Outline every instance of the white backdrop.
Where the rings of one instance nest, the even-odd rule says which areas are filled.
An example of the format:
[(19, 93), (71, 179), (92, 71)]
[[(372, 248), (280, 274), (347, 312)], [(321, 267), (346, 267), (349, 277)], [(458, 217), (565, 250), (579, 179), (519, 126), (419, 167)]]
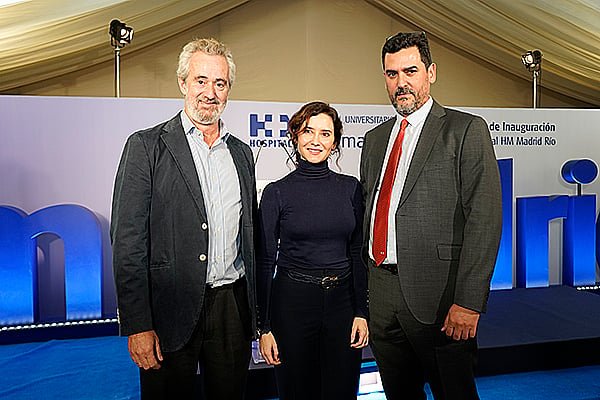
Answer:
[[(108, 229), (113, 180), (124, 142), (133, 131), (152, 126), (175, 115), (184, 104), (181, 99), (149, 99), (0, 96), (0, 204), (18, 207), (28, 213), (55, 204), (80, 204), (94, 211), (101, 221), (105, 248), (105, 263), (110, 263)], [(561, 167), (567, 160), (587, 158), (598, 162), (600, 158), (600, 110), (533, 109), (500, 109), (467, 108), (463, 109), (482, 116), (488, 121), (498, 158), (512, 158), (514, 162), (514, 197), (538, 195), (575, 194), (577, 188), (564, 182), (560, 176)], [(301, 103), (281, 103), (230, 101), (223, 118), (231, 131), (251, 146), (257, 160), (257, 178), (263, 182), (284, 176), (292, 168), (284, 148), (287, 141), (279, 132), (285, 130), (287, 118), (300, 107)], [(344, 173), (357, 175), (363, 134), (395, 113), (391, 106), (371, 105), (340, 105), (335, 105), (343, 118), (345, 133), (339, 165)], [(551, 258), (550, 283), (560, 283), (561, 250), (560, 225), (553, 223), (551, 227)], [(600, 183), (598, 179), (583, 189), (584, 194), (600, 193)], [(109, 264), (106, 269), (105, 285), (112, 285)], [(112, 300), (104, 306), (110, 309)]]

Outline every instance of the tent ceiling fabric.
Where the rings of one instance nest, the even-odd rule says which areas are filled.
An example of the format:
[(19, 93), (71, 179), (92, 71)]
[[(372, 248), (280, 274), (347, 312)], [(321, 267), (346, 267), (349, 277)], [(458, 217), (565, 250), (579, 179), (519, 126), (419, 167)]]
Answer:
[(135, 28), (134, 35), (137, 50), (155, 43), (164, 38), (183, 31), (245, 3), (250, 0), (196, 0), (192, 1), (172, 0), (27, 0), (16, 4), (0, 7), (0, 73), (0, 90), (7, 90), (81, 69), (112, 59), (114, 55), (110, 49), (109, 22), (116, 18)]
[(600, 106), (600, 0), (480, 0), (476, 1), (454, 0), (366, 0), (417, 26), (425, 31), (473, 56), (490, 63), (512, 74), (522, 76), (527, 73), (521, 63), (521, 56), (525, 51), (539, 49), (543, 52), (542, 73), (542, 85), (558, 92)]
[[(596, 0), (393, 0), (365, 0), (394, 16), (403, 19), (467, 53), (520, 77), (527, 76), (519, 58), (526, 50), (539, 49), (543, 52), (542, 77), (543, 86), (592, 104), (600, 105), (600, 1)], [(115, 16), (135, 29), (136, 49), (141, 49), (228, 11), (251, 0), (27, 0), (0, 8), (0, 92), (88, 67), (113, 58), (113, 52), (106, 50), (109, 45), (108, 24)]]

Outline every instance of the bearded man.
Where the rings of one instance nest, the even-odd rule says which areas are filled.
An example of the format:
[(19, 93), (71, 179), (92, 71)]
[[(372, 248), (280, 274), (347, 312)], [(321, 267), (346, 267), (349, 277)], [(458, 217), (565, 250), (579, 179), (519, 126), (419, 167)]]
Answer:
[[(243, 399), (250, 357), (252, 335), (255, 330), (255, 276), (253, 232), (256, 203), (254, 163), (250, 148), (230, 133), (221, 118), (236, 71), (231, 51), (222, 43), (213, 39), (197, 39), (185, 45), (180, 55), (177, 73), (180, 90), (185, 98), (185, 109), (173, 118), (152, 128), (136, 132), (128, 138), (123, 151), (114, 186), (111, 225), (114, 273), (121, 335), (128, 336), (128, 347), (132, 359), (139, 367), (142, 399), (184, 399), (197, 398), (200, 385), (206, 399)], [(198, 366), (203, 384), (197, 385)]]
[(476, 335), (480, 313), (485, 312), (501, 233), (501, 191), (498, 169), (487, 125), (482, 118), (440, 106), (430, 95), (430, 87), (436, 80), (436, 66), (432, 61), (425, 32), (408, 32), (395, 35), (387, 39), (382, 49), (382, 62), (385, 84), (390, 100), (398, 115), (366, 133), (361, 156), (361, 177), (365, 201), (363, 257), (368, 264), (371, 347), (376, 359), (387, 399), (426, 399), (424, 384), (428, 382), (436, 400), (478, 400), (474, 377), (477, 348)]

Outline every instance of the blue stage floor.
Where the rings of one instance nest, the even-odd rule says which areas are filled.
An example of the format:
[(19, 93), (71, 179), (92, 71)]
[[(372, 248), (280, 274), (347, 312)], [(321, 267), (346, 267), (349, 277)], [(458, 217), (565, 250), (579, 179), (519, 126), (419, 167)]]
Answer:
[(600, 296), (593, 293), (583, 291), (567, 286), (553, 286), (543, 288), (519, 289), (492, 291), (489, 299), (487, 313), (482, 315), (479, 328), (479, 345), (481, 349), (521, 345), (568, 340), (600, 338)]
[[(600, 399), (600, 296), (563, 286), (535, 289), (519, 289), (491, 292), (488, 313), (482, 317), (479, 330), (480, 354), (480, 370), (478, 384), (482, 400), (519, 399), (576, 399), (583, 400)], [(126, 339), (113, 336), (0, 345), (0, 400), (55, 399), (138, 399), (138, 376), (136, 367), (129, 358)], [(260, 394), (262, 389), (269, 385), (269, 367), (251, 371), (251, 382), (254, 386), (248, 400), (275, 397)], [(362, 400), (383, 399), (382, 394), (373, 393), (359, 397)], [(521, 371), (534, 371), (526, 374), (499, 375)]]

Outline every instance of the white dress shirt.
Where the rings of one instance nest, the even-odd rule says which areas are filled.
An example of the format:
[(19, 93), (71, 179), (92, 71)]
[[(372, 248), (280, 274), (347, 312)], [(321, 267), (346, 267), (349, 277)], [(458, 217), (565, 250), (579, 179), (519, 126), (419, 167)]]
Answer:
[[(430, 97), (424, 105), (414, 112), (406, 117), (409, 123), (405, 130), (405, 134), (402, 145), (402, 151), (398, 165), (394, 183), (392, 188), (388, 218), (387, 253), (383, 263), (388, 264), (397, 264), (396, 245), (396, 226), (395, 217), (402, 193), (408, 171), (425, 121), (433, 105), (433, 99)], [(394, 143), (399, 133), (401, 121), (405, 118), (399, 114), (390, 135), (381, 172), (374, 200), (374, 206), (372, 210), (370, 227), (369, 256), (374, 259), (372, 250), (373, 240), (373, 232), (376, 208), (383, 178), (390, 154)]]

